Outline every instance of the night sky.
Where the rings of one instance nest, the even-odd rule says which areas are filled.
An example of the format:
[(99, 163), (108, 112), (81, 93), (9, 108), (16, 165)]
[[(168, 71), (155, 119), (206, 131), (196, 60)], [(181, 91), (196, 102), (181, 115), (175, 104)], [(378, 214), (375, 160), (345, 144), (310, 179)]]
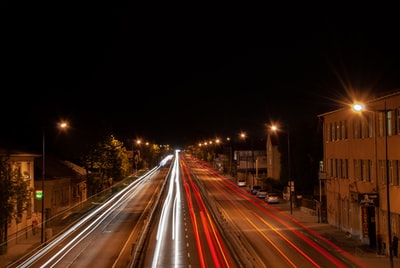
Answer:
[(31, 148), (40, 148), (43, 128), (50, 134), (53, 123), (60, 119), (68, 119), (72, 127), (66, 138), (49, 136), (49, 143), (62, 143), (70, 149), (92, 141), (100, 135), (111, 133), (127, 144), (134, 138), (142, 138), (153, 142), (180, 145), (194, 144), (203, 139), (236, 135), (243, 130), (256, 137), (265, 135), (265, 125), (273, 121), (283, 122), (292, 129), (303, 129), (311, 132), (299, 131), (297, 139), (313, 140), (318, 134), (318, 115), (341, 107), (355, 97), (372, 97), (399, 88), (399, 66), (400, 62), (399, 23), (396, 8), (357, 6), (299, 6), (234, 6), (157, 5), (153, 6), (131, 6), (127, 8), (52, 6), (21, 9), (5, 8), (2, 56), (1, 137), (3, 144), (12, 143)]

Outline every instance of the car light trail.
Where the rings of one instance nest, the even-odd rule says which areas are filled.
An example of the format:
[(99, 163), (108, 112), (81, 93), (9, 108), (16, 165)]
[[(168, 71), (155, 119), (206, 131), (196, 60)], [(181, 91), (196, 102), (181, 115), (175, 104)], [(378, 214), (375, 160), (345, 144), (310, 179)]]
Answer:
[[(289, 224), (280, 218), (274, 215), (262, 205), (260, 203), (259, 199), (253, 196), (250, 198), (245, 194), (237, 189), (237, 185), (234, 184), (229, 180), (217, 173), (213, 170), (208, 168), (209, 167), (204, 166), (209, 172), (213, 176), (223, 179), (222, 182), (229, 188), (245, 198), (252, 204), (256, 206), (275, 219), (285, 226), (289, 230), (312, 247), (327, 259), (328, 259), (337, 267), (348, 267), (338, 259), (316, 243), (300, 232), (293, 226)], [(359, 259), (353, 256), (339, 247), (337, 245), (323, 237), (316, 232), (304, 225), (297, 221), (289, 215), (282, 213), (279, 209), (270, 207), (288, 219), (292, 222), (303, 228), (313, 235), (317, 237), (325, 243), (336, 250), (344, 255), (349, 259), (356, 263), (361, 267), (369, 267)], [(302, 255), (317, 267), (319, 267), (318, 264), (313, 261), (311, 257), (304, 252), (297, 248), (294, 244), (289, 241), (286, 241)], [(253, 213), (268, 226), (268, 223), (264, 220), (263, 220), (259, 214)], [(252, 222), (251, 224), (255, 226)]]
[(190, 216), (194, 232), (197, 250), (199, 256), (200, 266), (201, 268), (205, 268), (206, 267), (203, 250), (202, 249), (202, 245), (199, 233), (199, 229), (196, 218), (194, 210), (193, 205), (190, 188), (190, 187), (185, 179), (183, 182), (185, 190), (185, 193), (189, 211)]
[(198, 204), (200, 217), (204, 230), (208, 247), (212, 256), (215, 267), (230, 267), (230, 261), (227, 256), (226, 251), (221, 238), (217, 230), (214, 225), (206, 206), (197, 187), (196, 183), (192, 179), (186, 165), (185, 166), (183, 161), (182, 167), (184, 167), (186, 172), (190, 187), (193, 191), (196, 202)]
[[(321, 267), (311, 259), (306, 253), (301, 250), (283, 235), (275, 228), (259, 216), (258, 214), (254, 213), (256, 217), (266, 225), (284, 240), (290, 245), (294, 248), (311, 263), (316, 267)], [(273, 246), (293, 267), (297, 267), (296, 266), (274, 243), (251, 221), (246, 216), (246, 220), (257, 230), (258, 230), (261, 235), (273, 245)]]
[(173, 223), (174, 229), (173, 239), (175, 240), (175, 250), (174, 254), (175, 258), (175, 264), (179, 264), (179, 249), (178, 251), (180, 238), (179, 236), (181, 228), (182, 217), (180, 204), (181, 206), (181, 193), (179, 177), (180, 177), (178, 165), (179, 163), (179, 157), (175, 157), (177, 169), (176, 167), (175, 178), (176, 192), (176, 196), (174, 202), (174, 211), (173, 209), (174, 214), (173, 218), (174, 224)]
[(292, 221), (297, 223), (300, 227), (301, 226), (309, 231), (308, 232), (317, 237), (321, 240), (326, 244), (333, 248), (337, 251), (344, 255), (351, 260), (356, 263), (361, 267), (368, 267), (368, 265), (359, 259), (355, 257), (348, 252), (344, 250), (335, 244), (331, 241), (322, 236), (318, 233), (313, 230), (308, 228), (300, 222), (296, 220), (293, 218), (291, 218)]
[[(328, 252), (322, 248), (313, 241), (311, 240), (292, 226), (288, 224), (284, 221), (281, 218), (277, 217), (256, 202), (252, 201), (253, 205), (254, 204), (267, 213), (282, 224), (287, 227), (287, 229), (294, 233), (297, 236), (306, 242), (325, 257), (328, 259), (338, 267), (343, 267), (343, 268), (347, 267)], [(254, 214), (259, 218), (261, 218), (255, 212)]]
[(170, 216), (172, 210), (172, 238), (171, 238), (174, 242), (173, 254), (174, 256), (174, 266), (177, 267), (182, 266), (179, 262), (179, 244), (180, 240), (179, 236), (179, 232), (181, 229), (181, 223), (182, 221), (180, 203), (181, 205), (181, 200), (179, 182), (179, 157), (176, 157), (173, 165), (170, 179), (169, 184), (167, 196), (163, 205), (157, 232), (156, 241), (157, 239), (156, 248), (153, 256), (152, 263), (152, 267), (157, 267), (159, 262), (161, 249), (164, 241), (165, 231), (168, 227), (168, 220)]
[[(146, 179), (158, 170), (159, 170), (159, 167), (155, 167), (144, 176), (141, 177), (134, 181), (130, 186), (125, 188), (104, 203), (103, 203), (96, 209), (63, 233), (56, 237), (34, 255), (27, 259), (16, 267), (31, 267), (36, 262), (56, 247), (59, 247), (59, 244), (65, 240), (73, 233), (94, 218), (96, 218), (90, 225), (74, 237), (67, 245), (60, 248), (54, 256), (46, 262), (46, 266), (57, 257), (61, 260), (64, 252), (68, 252), (79, 240), (79, 238), (86, 236), (89, 230), (100, 223), (116, 208), (125, 204), (124, 200), (127, 200), (130, 196), (135, 194), (141, 184), (145, 183)], [(97, 214), (101, 213), (101, 215)]]

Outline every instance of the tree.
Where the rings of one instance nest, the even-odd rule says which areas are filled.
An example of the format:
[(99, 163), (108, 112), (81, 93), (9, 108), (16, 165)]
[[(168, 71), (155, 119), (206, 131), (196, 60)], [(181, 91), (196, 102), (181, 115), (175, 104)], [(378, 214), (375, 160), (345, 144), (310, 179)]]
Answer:
[(111, 135), (103, 140), (94, 145), (84, 157), (83, 164), (87, 171), (87, 177), (88, 195), (90, 196), (98, 193), (111, 185), (113, 181), (118, 181), (126, 177), (129, 171), (129, 163), (127, 151), (122, 142), (118, 141), (113, 135)]
[(156, 144), (152, 144), (154, 145), (151, 145), (148, 157), (148, 165), (149, 167), (153, 167), (157, 165), (160, 162), (162, 153), (160, 146)]
[(112, 134), (103, 144), (104, 159), (107, 164), (107, 168), (103, 170), (105, 171), (106, 178), (112, 178), (117, 181), (121, 180), (127, 176), (129, 172), (129, 164), (128, 155), (126, 149), (123, 144), (123, 143), (115, 139)]
[(18, 223), (21, 219), (24, 211), (25, 211), (32, 206), (31, 201), (31, 197), (33, 189), (29, 187), (29, 183), (22, 174), (19, 166), (11, 162), (8, 157), (0, 157), (0, 236), (0, 244), (1, 245), (0, 251), (3, 252), (6, 250), (8, 232), (7, 227), (9, 222), (14, 218)]

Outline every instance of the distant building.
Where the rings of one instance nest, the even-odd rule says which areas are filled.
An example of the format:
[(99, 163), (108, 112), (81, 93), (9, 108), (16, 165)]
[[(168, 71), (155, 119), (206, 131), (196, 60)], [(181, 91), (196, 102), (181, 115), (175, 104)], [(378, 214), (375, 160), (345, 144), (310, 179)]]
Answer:
[[(45, 220), (49, 219), (57, 214), (70, 208), (86, 200), (86, 170), (70, 162), (60, 160), (47, 156), (45, 160), (44, 194)], [(37, 174), (35, 181), (35, 189), (42, 189), (42, 165), (42, 158), (40, 157), (35, 160), (35, 174)], [(41, 200), (35, 198), (35, 207), (38, 214), (42, 212), (41, 205)]]
[(242, 176), (246, 180), (247, 184), (254, 185), (259, 185), (258, 179), (262, 177), (266, 177), (267, 171), (267, 167), (266, 150), (234, 150), (234, 161), (236, 164), (236, 169), (238, 176)]
[(267, 137), (266, 149), (267, 171), (267, 177), (270, 178), (274, 179), (278, 181), (280, 180), (281, 172), (281, 154), (278, 149), (276, 138), (276, 137), (272, 136), (268, 134)]
[[(388, 249), (388, 213), (390, 214), (392, 234), (400, 234), (400, 92), (395, 92), (385, 96), (367, 101), (365, 112), (357, 113), (348, 108), (338, 110), (326, 113), (319, 116), (323, 121), (323, 139), (324, 155), (320, 171), (321, 186), (325, 188), (320, 191), (326, 195), (326, 204), (324, 204), (327, 214), (328, 223), (358, 238), (364, 243), (373, 247), (377, 247), (377, 238), (379, 234), (385, 238), (386, 250)], [(387, 181), (389, 181), (390, 212), (388, 212), (387, 191)]]

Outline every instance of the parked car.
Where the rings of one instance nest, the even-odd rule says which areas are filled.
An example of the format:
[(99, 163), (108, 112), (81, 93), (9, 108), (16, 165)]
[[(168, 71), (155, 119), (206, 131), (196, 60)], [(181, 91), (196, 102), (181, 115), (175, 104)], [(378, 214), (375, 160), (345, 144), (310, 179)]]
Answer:
[(255, 195), (261, 188), (261, 186), (255, 185), (251, 188), (251, 194)]
[(237, 184), (239, 187), (243, 187), (246, 186), (246, 181), (243, 179), (238, 179)]
[(279, 197), (277, 193), (268, 193), (265, 197), (265, 202), (267, 202), (269, 204), (275, 204), (279, 203)]
[(260, 189), (256, 194), (257, 197), (260, 198), (265, 198), (267, 194), (267, 190), (263, 189)]

